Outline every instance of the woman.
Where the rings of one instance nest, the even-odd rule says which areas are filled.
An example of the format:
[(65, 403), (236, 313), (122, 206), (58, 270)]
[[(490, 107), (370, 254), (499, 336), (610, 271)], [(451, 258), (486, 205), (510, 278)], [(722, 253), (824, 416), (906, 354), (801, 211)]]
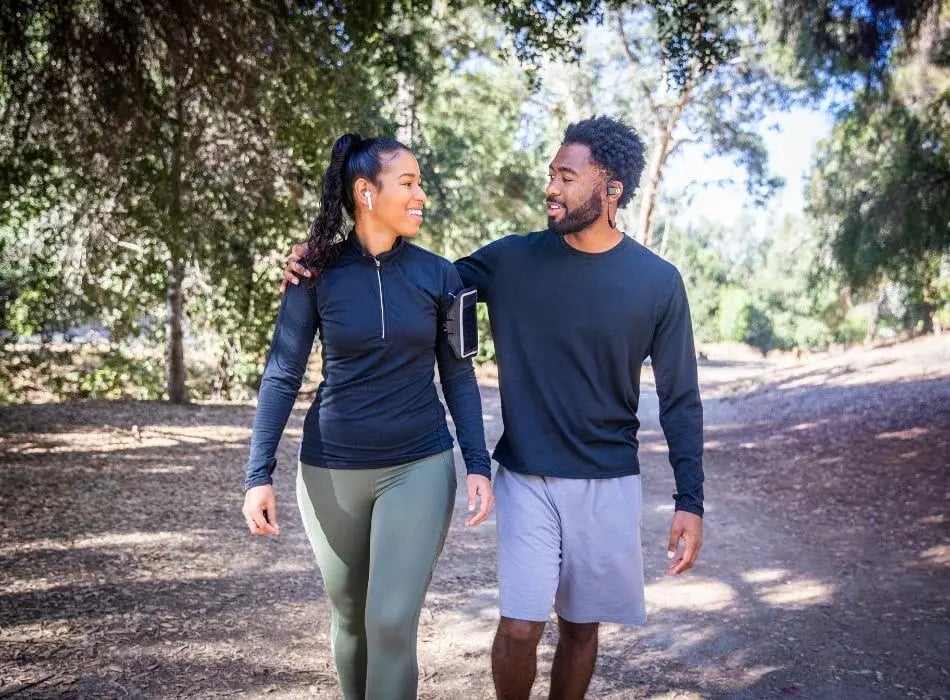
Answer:
[[(470, 360), (457, 359), (443, 329), (446, 313), (463, 285), (451, 263), (406, 241), (418, 235), (426, 199), (416, 158), (398, 141), (347, 134), (336, 140), (323, 181), (321, 212), (310, 228), (307, 265), (313, 274), (309, 285), (290, 286), (282, 301), (260, 391), (246, 474), (244, 516), (252, 534), (278, 534), (272, 479), (276, 449), (301, 383), (316, 333), (321, 339), (324, 377), (305, 419), (297, 479), (298, 505), (324, 581), (332, 612), (331, 640), (341, 688), (345, 699), (415, 698), (417, 684), (416, 635), (422, 603), (450, 521), (456, 488), (451, 440), (432, 378), (436, 362), (445, 399), (453, 418), (468, 474), (469, 510), (480, 499), (480, 511), (465, 523), (470, 526), (484, 521), (492, 506), (489, 458), (485, 445), (479, 394)], [(344, 231), (344, 208), (356, 224), (348, 234)]]

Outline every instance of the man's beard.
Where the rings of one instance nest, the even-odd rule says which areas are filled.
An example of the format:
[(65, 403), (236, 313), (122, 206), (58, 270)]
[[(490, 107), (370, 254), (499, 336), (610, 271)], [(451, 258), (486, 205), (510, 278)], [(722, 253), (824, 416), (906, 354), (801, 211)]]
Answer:
[[(592, 225), (600, 218), (602, 211), (602, 205), (599, 192), (594, 190), (589, 200), (578, 208), (569, 210), (565, 208), (565, 212), (562, 218), (558, 221), (549, 216), (548, 221), (549, 228), (553, 233), (562, 236), (578, 233)], [(563, 206), (562, 201), (557, 203)]]

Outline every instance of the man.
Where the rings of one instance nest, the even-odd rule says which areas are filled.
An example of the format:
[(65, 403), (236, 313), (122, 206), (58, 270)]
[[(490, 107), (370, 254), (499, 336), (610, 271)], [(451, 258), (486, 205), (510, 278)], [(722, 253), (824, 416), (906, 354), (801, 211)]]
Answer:
[[(535, 679), (537, 647), (553, 600), (558, 619), (559, 639), (552, 668), (551, 699), (584, 698), (596, 661), (599, 623), (644, 624), (645, 608), (640, 533), (642, 506), (636, 434), (641, 365), (650, 356), (660, 402), (660, 421), (668, 443), (677, 489), (668, 549), (670, 575), (684, 572), (695, 563), (702, 540), (702, 413), (688, 304), (682, 278), (674, 267), (616, 229), (616, 211), (631, 200), (643, 168), (643, 144), (632, 129), (615, 120), (601, 116), (571, 125), (550, 167), (547, 191), (548, 230), (496, 241), (455, 263), (464, 283), (478, 289), (478, 298), (488, 304), (498, 366), (504, 431), (492, 457), (500, 463), (495, 485), (501, 618), (492, 649), (492, 669), (498, 699), (526, 700)], [(306, 271), (292, 261), (284, 275), (288, 282)], [(305, 251), (295, 246), (296, 259)]]

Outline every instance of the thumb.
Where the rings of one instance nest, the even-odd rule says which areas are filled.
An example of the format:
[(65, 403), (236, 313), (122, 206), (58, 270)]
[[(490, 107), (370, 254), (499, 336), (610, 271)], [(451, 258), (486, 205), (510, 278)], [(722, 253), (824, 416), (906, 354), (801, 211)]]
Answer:
[(277, 517), (277, 507), (276, 498), (272, 491), (271, 495), (268, 499), (266, 507), (267, 507), (268, 520), (275, 530), (279, 530), (279, 527)]
[(467, 504), (469, 512), (473, 511), (475, 507), (477, 491), (477, 484), (472, 481), (468, 481), (467, 484), (468, 500), (468, 504)]
[(668, 544), (667, 557), (671, 559), (675, 557), (676, 555), (681, 534), (681, 531), (674, 527), (675, 528), (671, 528), (669, 540)]

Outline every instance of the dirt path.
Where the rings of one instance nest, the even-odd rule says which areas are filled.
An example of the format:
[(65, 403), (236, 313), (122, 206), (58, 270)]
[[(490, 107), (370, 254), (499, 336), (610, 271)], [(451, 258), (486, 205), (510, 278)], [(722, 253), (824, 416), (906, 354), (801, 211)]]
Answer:
[[(651, 387), (644, 387), (642, 439), (646, 511), (644, 533), (650, 619), (644, 628), (603, 627), (601, 655), (590, 698), (849, 698), (950, 697), (948, 495), (950, 459), (950, 340), (931, 340), (785, 367), (762, 363), (709, 363), (702, 368), (707, 421), (707, 536), (698, 568), (679, 580), (663, 576), (672, 484)], [(278, 484), (283, 532), (277, 540), (252, 539), (243, 532), (239, 509), (241, 473), (254, 408), (234, 405), (170, 406), (130, 402), (0, 407), (0, 697), (336, 697), (322, 587), (295, 510), (291, 473), (303, 412), (296, 411), (284, 441)], [(488, 648), (497, 618), (493, 527), (464, 531), (462, 501), (433, 581), (420, 629), (421, 698), (492, 698)], [(483, 387), (490, 444), (501, 432), (497, 390)], [(552, 636), (544, 638), (540, 678), (545, 679), (553, 653)], [(543, 679), (535, 696), (547, 696)]]

